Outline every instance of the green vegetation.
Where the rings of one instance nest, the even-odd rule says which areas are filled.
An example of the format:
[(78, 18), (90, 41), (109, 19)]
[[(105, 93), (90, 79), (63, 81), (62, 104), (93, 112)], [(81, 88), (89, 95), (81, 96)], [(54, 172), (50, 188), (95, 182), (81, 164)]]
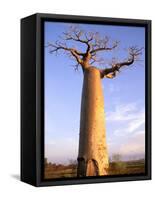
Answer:
[[(145, 173), (145, 160), (141, 159), (142, 160), (130, 161), (121, 161), (120, 158), (114, 156), (110, 162), (109, 166), (109, 170), (108, 175), (117, 175), (130, 174), (134, 174)], [(52, 163), (48, 163), (46, 159), (45, 165), (45, 169), (44, 176), (45, 174), (45, 179), (60, 178), (65, 178), (76, 177), (77, 175), (77, 162), (75, 161), (70, 161), (70, 164), (66, 165)]]

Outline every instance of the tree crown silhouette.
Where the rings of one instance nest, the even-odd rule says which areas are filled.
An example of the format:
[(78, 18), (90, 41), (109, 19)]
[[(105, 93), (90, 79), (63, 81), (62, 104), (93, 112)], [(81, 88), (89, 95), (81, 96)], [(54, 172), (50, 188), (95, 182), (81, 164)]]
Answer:
[[(138, 60), (138, 58), (142, 53), (143, 47), (134, 46), (130, 46), (128, 49), (128, 56), (122, 61), (117, 61), (116, 59), (112, 59), (109, 67), (105, 68), (102, 68), (94, 66), (94, 64), (101, 65), (105, 62), (104, 61), (103, 59), (99, 54), (99, 52), (107, 51), (111, 51), (115, 49), (119, 46), (119, 41), (112, 41), (111, 42), (110, 37), (106, 36), (101, 37), (99, 33), (97, 32), (87, 32), (82, 30), (77, 26), (71, 26), (68, 30), (68, 31), (62, 33), (62, 36), (61, 36), (59, 41), (55, 41), (54, 43), (49, 42), (46, 47), (50, 48), (49, 52), (52, 53), (56, 53), (56, 54), (60, 51), (64, 51), (69, 57), (74, 59), (76, 62), (74, 66), (75, 70), (79, 70), (78, 69), (81, 65), (83, 72), (87, 69), (91, 67), (94, 67), (99, 69), (101, 76), (101, 78), (112, 78), (116, 77), (117, 73), (120, 72), (120, 69), (126, 66), (132, 65), (134, 62)], [(76, 43), (84, 44), (85, 50), (82, 51), (78, 49)], [(76, 47), (70, 46), (68, 45), (68, 41), (76, 42), (75, 43)]]

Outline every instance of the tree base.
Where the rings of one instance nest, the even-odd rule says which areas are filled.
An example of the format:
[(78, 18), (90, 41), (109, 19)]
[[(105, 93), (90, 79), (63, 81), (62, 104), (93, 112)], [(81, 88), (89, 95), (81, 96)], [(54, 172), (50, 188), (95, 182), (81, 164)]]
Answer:
[(84, 158), (78, 158), (78, 163), (77, 176), (79, 177), (94, 176), (99, 176), (108, 175), (108, 171), (107, 168), (99, 169), (98, 162), (96, 160), (92, 159), (91, 159), (87, 161), (84, 160)]

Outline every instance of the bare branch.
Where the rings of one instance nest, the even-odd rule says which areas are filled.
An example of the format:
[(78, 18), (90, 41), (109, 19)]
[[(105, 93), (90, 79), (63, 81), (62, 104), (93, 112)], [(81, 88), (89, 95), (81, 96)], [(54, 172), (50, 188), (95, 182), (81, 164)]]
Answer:
[[(77, 70), (80, 64), (83, 70), (83, 71), (90, 67), (94, 67), (91, 65), (95, 63), (102, 64), (103, 64), (103, 59), (98, 57), (98, 53), (102, 51), (110, 51), (114, 49), (118, 46), (119, 43), (120, 42), (116, 41), (112, 43), (109, 37), (108, 36), (100, 37), (99, 33), (97, 32), (86, 32), (82, 30), (77, 26), (71, 26), (69, 30), (65, 32), (63, 32), (63, 36), (60, 41), (56, 41), (55, 43), (49, 43), (46, 47), (50, 48), (49, 52), (52, 53), (56, 52), (56, 55), (59, 51), (63, 51), (72, 58), (76, 61), (75, 68), (75, 70)], [(101, 77), (114, 78), (119, 71), (123, 66), (127, 66), (131, 65), (136, 61), (137, 61), (138, 56), (142, 54), (142, 49), (144, 48), (138, 48), (137, 46), (133, 46), (128, 49), (128, 53), (129, 55), (127, 59), (125, 61), (121, 62), (116, 61), (116, 60), (111, 63), (111, 67), (100, 70), (101, 74)], [(73, 45), (73, 42), (77, 42), (81, 44), (85, 44), (86, 45), (86, 49), (85, 50), (81, 52), (75, 47)], [(69, 46), (68, 47), (69, 44), (73, 46)], [(67, 42), (70, 41), (72, 42)], [(105, 65), (105, 60), (104, 63)]]
[(80, 64), (82, 64), (82, 61), (78, 54), (77, 54), (75, 50), (72, 50), (70, 51), (72, 55), (76, 58), (76, 61)]
[[(87, 45), (87, 49), (86, 52), (89, 52), (91, 47), (92, 46), (88, 43), (93, 40), (93, 35), (89, 35), (89, 36), (81, 30), (80, 30), (75, 27), (74, 29), (72, 26), (71, 31), (65, 32), (63, 32), (64, 36), (64, 40), (70, 40), (86, 44)], [(85, 40), (84, 38), (85, 36)]]
[(138, 56), (142, 54), (142, 49), (144, 48), (139, 48), (136, 46), (132, 46), (134, 47), (131, 47), (128, 49), (129, 53), (129, 57), (126, 61), (115, 63), (113, 63), (111, 68), (108, 68), (100, 70), (101, 74), (101, 78), (105, 77), (108, 78), (114, 78), (116, 76), (117, 72), (119, 72), (122, 67), (131, 65), (135, 62), (133, 61), (136, 61)]
[(90, 53), (92, 54), (97, 52), (100, 51), (109, 51), (115, 49), (118, 45), (119, 42), (117, 41), (115, 41), (111, 47), (109, 46), (108, 45), (109, 40), (106, 36), (106, 39), (101, 41), (103, 42), (99, 45), (96, 44), (93, 46), (98, 47), (98, 48), (93, 49)]
[(143, 47), (139, 48), (137, 47), (139, 46), (133, 46), (129, 48), (129, 54), (130, 56), (135, 58), (136, 60), (138, 56), (142, 54), (142, 50), (145, 49)]
[(104, 59), (96, 56), (97, 55), (93, 56), (92, 56), (90, 60), (90, 65), (95, 64), (93, 63), (97, 63), (101, 65), (104, 64)]
[(76, 60), (80, 65), (82, 62), (82, 61), (80, 57), (81, 54), (82, 56), (82, 53), (77, 50), (73, 48), (68, 48), (65, 43), (56, 42), (55, 44), (50, 43), (49, 42), (48, 47), (51, 47), (51, 50), (48, 52), (52, 53), (56, 52), (56, 53), (60, 50), (64, 50), (70, 52), (72, 56), (76, 59)]
[(74, 65), (73, 66), (75, 71), (78, 71), (79, 69), (79, 65), (81, 64), (77, 63)]
[(68, 48), (66, 44), (67, 43), (62, 43), (58, 42), (60, 43), (56, 42), (55, 44), (50, 43), (45, 47), (51, 47), (51, 50), (49, 52), (51, 53), (56, 52), (60, 50), (73, 51), (78, 55), (80, 56), (84, 55), (84, 54), (76, 49), (72, 48)]

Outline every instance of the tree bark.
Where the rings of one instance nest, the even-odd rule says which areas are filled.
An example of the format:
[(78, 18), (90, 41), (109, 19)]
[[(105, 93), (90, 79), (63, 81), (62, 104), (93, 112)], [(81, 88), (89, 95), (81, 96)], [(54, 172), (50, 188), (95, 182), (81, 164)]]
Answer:
[(80, 129), (79, 147), (78, 160), (78, 166), (77, 175), (78, 177), (91, 176), (97, 176), (106, 175), (109, 163), (108, 160), (108, 155), (106, 141), (105, 119), (104, 112), (104, 105), (102, 88), (100, 70), (94, 67), (88, 67), (84, 72), (84, 78), (82, 96), (81, 108)]

